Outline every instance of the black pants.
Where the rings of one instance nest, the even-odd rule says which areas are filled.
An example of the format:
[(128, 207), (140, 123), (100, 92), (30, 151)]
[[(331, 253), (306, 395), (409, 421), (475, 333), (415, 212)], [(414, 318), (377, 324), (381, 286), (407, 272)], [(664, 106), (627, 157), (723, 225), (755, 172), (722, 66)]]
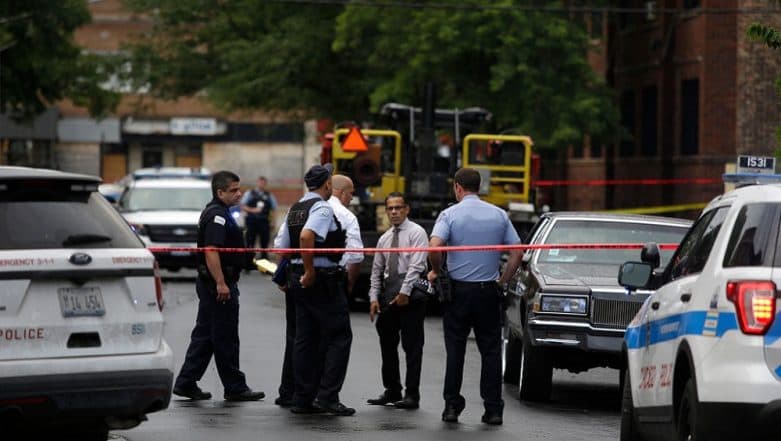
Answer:
[(419, 399), (420, 397), (419, 391), (424, 341), (425, 302), (421, 301), (401, 307), (392, 305), (382, 311), (376, 322), (376, 328), (379, 336), (382, 359), (382, 380), (386, 391), (393, 395), (400, 395), (402, 388), (400, 377), (398, 347), (400, 340), (406, 357), (406, 373), (405, 386), (407, 395)]
[(454, 282), (452, 284), (452, 301), (444, 304), (443, 325), (447, 358), (443, 397), (446, 403), (462, 410), (465, 404), (465, 399), (460, 393), (463, 377), (463, 372), (466, 343), (471, 330), (474, 329), (475, 338), (481, 357), (480, 394), (484, 401), (485, 411), (502, 413), (504, 404), (502, 397), (501, 361), (501, 303), (495, 284), (490, 282), (476, 283)]
[(226, 394), (240, 393), (248, 389), (245, 376), (239, 369), (239, 336), (238, 331), (239, 309), (239, 291), (236, 283), (229, 285), (231, 296), (230, 300), (223, 302), (216, 301), (216, 290), (210, 283), (198, 277), (196, 284), (196, 291), (198, 295), (199, 301), (196, 323), (191, 335), (191, 341), (187, 351), (184, 363), (176, 380), (176, 387), (188, 388), (194, 386), (204, 375), (213, 354), (218, 372)]
[[(309, 406), (315, 398), (322, 403), (334, 403), (339, 401), (339, 394), (345, 379), (352, 339), (347, 299), (344, 293), (345, 275), (334, 276), (330, 278), (318, 272), (314, 286), (305, 289), (294, 283), (288, 288), (294, 290), (295, 314), (295, 344), (293, 352), (293, 374), (295, 379), (294, 404), (300, 406)], [(296, 280), (299, 276), (292, 272), (290, 279)]]
[[(256, 236), (260, 236), (260, 248), (267, 248), (269, 243), (269, 231), (270, 227), (268, 218), (254, 218), (251, 216), (246, 217), (246, 232), (245, 243), (248, 248), (255, 248)], [(267, 258), (267, 252), (261, 253), (262, 258)]]
[(286, 330), (285, 335), (286, 337), (280, 387), (279, 385), (279, 396), (285, 399), (292, 399), (294, 394), (295, 386), (293, 359), (293, 354), (295, 345), (296, 331), (296, 321), (295, 294), (293, 290), (288, 290), (285, 294), (286, 320)]

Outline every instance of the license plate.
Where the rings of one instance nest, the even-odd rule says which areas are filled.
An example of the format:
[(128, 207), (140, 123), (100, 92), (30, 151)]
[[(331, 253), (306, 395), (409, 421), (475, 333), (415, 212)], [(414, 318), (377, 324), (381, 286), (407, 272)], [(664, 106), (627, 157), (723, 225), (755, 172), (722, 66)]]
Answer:
[(184, 251), (174, 250), (176, 251), (171, 251), (171, 255), (174, 256), (190, 256), (192, 252), (188, 251)]
[(101, 293), (100, 288), (96, 287), (86, 287), (84, 288), (62, 288), (58, 289), (59, 300), (63, 317), (90, 316), (102, 316), (106, 313)]

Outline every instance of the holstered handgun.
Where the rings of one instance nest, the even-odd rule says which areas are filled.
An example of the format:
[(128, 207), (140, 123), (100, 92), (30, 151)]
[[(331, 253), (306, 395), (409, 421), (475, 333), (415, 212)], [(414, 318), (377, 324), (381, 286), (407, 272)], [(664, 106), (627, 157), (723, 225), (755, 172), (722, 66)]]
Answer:
[(435, 290), (438, 294), (439, 299), (440, 303), (447, 303), (452, 301), (452, 286), (451, 281), (447, 273), (443, 271), (434, 281)]

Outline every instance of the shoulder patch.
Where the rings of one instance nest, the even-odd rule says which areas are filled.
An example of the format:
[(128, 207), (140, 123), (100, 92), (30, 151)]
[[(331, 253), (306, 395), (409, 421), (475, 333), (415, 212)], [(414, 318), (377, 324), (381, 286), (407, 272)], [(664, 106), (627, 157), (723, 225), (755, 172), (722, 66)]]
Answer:
[(226, 221), (226, 220), (224, 217), (217, 215), (214, 218), (214, 223), (220, 224), (221, 225), (225, 225)]

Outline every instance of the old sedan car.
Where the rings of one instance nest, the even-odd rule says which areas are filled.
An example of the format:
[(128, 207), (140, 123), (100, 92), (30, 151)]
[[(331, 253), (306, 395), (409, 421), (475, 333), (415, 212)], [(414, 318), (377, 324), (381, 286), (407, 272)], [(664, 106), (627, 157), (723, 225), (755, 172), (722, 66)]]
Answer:
[[(627, 290), (618, 284), (617, 277), (620, 265), (628, 260), (638, 260), (640, 249), (560, 249), (553, 248), (526, 251), (521, 266), (508, 288), (508, 307), (506, 311), (504, 357), (505, 361), (504, 382), (520, 384), (520, 399), (532, 401), (543, 401), (549, 399), (553, 367), (577, 373), (596, 367), (624, 368), (621, 352), (625, 329), (650, 293), (638, 290), (627, 296)], [(648, 242), (678, 244), (692, 223), (687, 220), (650, 216), (595, 213), (561, 212), (544, 214), (530, 232), (530, 244), (642, 244)], [(672, 253), (671, 249), (655, 256), (647, 256), (647, 260), (656, 260), (663, 268)]]

